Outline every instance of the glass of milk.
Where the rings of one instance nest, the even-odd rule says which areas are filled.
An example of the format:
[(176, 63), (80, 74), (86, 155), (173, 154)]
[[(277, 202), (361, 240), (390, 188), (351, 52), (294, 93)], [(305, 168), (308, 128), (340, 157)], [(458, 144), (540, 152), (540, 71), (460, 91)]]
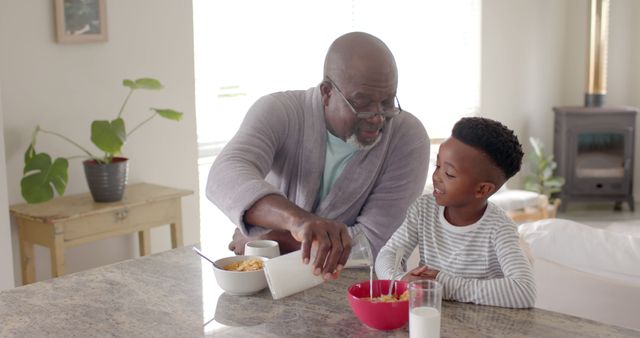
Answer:
[(424, 338), (440, 338), (441, 311), (442, 295), (443, 289), (441, 284), (433, 280), (419, 280), (410, 283), (408, 287), (409, 291), (409, 332), (411, 338), (423, 337)]

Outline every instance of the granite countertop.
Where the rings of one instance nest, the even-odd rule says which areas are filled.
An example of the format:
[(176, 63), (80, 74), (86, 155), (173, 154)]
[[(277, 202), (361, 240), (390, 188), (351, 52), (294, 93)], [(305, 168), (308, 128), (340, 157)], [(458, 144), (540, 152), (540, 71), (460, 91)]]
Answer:
[[(368, 270), (355, 269), (344, 271), (339, 279), (283, 299), (273, 300), (267, 288), (254, 296), (231, 296), (221, 291), (216, 284), (210, 263), (204, 262), (192, 252), (191, 247), (184, 247), (157, 254), (97, 268), (0, 292), (0, 337), (93, 336), (142, 337), (146, 336), (187, 337), (209, 336), (236, 337), (408, 337), (407, 327), (388, 332), (371, 329), (363, 325), (352, 312), (347, 301), (346, 292), (348, 285), (368, 278)], [(639, 337), (640, 332), (539, 309), (516, 310), (443, 301), (441, 337)]]

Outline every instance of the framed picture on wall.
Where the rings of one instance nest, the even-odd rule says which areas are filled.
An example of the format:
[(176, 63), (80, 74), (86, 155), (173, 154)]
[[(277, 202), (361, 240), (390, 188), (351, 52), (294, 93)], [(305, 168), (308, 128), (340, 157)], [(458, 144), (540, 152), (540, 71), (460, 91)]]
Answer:
[(107, 41), (108, 36), (107, 31), (106, 0), (54, 0), (56, 31), (56, 38), (58, 43), (71, 43), (102, 42)]

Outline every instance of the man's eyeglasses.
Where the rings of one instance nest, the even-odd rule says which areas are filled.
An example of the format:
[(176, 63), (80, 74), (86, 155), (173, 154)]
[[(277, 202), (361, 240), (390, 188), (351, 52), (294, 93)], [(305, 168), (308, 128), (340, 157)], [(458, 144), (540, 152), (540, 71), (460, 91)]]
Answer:
[(331, 84), (336, 90), (339, 95), (347, 104), (354, 114), (358, 119), (367, 119), (372, 117), (376, 115), (380, 115), (388, 119), (390, 119), (400, 114), (402, 110), (397, 96), (396, 95), (395, 100), (396, 106), (390, 107), (384, 107), (378, 112), (358, 112), (348, 100), (334, 82), (329, 77), (328, 79)]

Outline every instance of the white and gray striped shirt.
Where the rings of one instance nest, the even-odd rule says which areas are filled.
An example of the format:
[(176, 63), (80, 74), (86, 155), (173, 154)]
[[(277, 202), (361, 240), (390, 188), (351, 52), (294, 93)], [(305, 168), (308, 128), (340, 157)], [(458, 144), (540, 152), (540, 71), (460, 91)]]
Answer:
[(443, 299), (487, 305), (517, 308), (533, 307), (536, 295), (533, 272), (530, 264), (518, 243), (518, 235), (515, 223), (496, 205), (489, 201), (486, 211), (479, 221), (473, 224), (461, 227), (450, 224), (444, 217), (444, 207), (437, 205), (432, 195), (423, 195), (410, 207), (403, 223), (378, 254), (375, 265), (376, 275), (381, 279), (391, 279), (396, 250), (402, 247), (404, 251), (403, 263), (418, 245), (420, 257), (419, 266), (425, 266), (440, 271), (435, 279), (443, 284)]

